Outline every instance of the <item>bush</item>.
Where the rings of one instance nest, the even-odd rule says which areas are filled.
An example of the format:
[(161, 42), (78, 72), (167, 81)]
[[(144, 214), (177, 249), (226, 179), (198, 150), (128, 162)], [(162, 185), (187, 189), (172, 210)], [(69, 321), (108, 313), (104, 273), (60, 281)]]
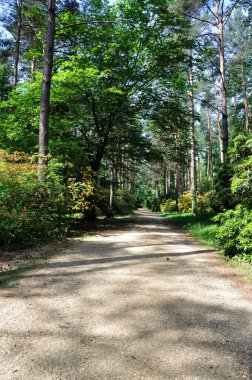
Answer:
[(169, 199), (166, 200), (166, 201), (161, 204), (160, 208), (161, 212), (167, 212), (178, 211), (178, 208), (175, 200)]
[(96, 207), (101, 200), (103, 193), (102, 188), (98, 186), (96, 179), (96, 173), (89, 167), (87, 167), (83, 174), (82, 178), (79, 182), (74, 178), (69, 179), (68, 184), (69, 197), (70, 201), (71, 208), (71, 212), (77, 213), (81, 213), (83, 216), (83, 218), (89, 218), (91, 214), (95, 216), (95, 211)]
[(218, 230), (217, 228), (215, 239), (216, 237), (217, 246), (223, 251), (226, 256), (232, 257), (236, 255), (251, 254), (252, 248), (252, 211), (247, 209), (245, 206), (239, 205), (233, 210), (229, 210), (214, 217), (213, 221), (219, 224)]
[(46, 240), (49, 238), (62, 236), (65, 232), (66, 228), (66, 217), (67, 203), (60, 184), (51, 182), (42, 185), (38, 180), (35, 165), (31, 164), (25, 154), (16, 152), (12, 155), (1, 152), (0, 173), (0, 244), (6, 248), (27, 246), (31, 246), (40, 241)]
[(203, 195), (197, 195), (197, 200), (196, 207), (195, 211), (196, 215), (201, 216), (209, 216), (214, 214), (214, 211), (211, 205), (212, 203), (213, 191), (209, 191), (211, 192), (208, 192)]
[(179, 212), (186, 213), (191, 212), (192, 210), (192, 198), (190, 193), (189, 192), (185, 192), (180, 196), (179, 200), (178, 205)]
[(233, 208), (235, 205), (235, 199), (231, 191), (231, 180), (233, 173), (233, 166), (226, 163), (221, 165), (218, 169), (214, 179), (214, 191), (211, 191), (209, 195), (209, 204), (215, 213), (222, 212), (229, 209)]
[(118, 214), (125, 215), (132, 213), (135, 210), (136, 206), (136, 201), (133, 195), (128, 192), (127, 190), (123, 190), (119, 189), (118, 191), (117, 189), (114, 199), (114, 209)]

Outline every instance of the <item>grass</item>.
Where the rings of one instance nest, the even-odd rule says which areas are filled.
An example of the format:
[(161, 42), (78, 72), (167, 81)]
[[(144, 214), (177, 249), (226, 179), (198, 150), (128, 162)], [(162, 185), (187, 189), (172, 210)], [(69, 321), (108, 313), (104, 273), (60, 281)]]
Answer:
[[(174, 224), (188, 231), (191, 236), (200, 242), (207, 245), (217, 249), (217, 246), (215, 240), (215, 232), (218, 227), (210, 219), (192, 215), (192, 213), (167, 212), (162, 214)], [(225, 257), (227, 261), (231, 266), (235, 268), (237, 272), (243, 276), (247, 281), (252, 283), (252, 265), (247, 261), (248, 257), (246, 255), (243, 257), (238, 257), (236, 256), (230, 259)], [(220, 251), (219, 251), (221, 255), (225, 255)]]
[(217, 227), (209, 218), (204, 218), (197, 216), (192, 215), (191, 213), (167, 212), (162, 214), (173, 223), (184, 229), (188, 231), (192, 237), (203, 243), (211, 246), (216, 247), (214, 239), (214, 233)]

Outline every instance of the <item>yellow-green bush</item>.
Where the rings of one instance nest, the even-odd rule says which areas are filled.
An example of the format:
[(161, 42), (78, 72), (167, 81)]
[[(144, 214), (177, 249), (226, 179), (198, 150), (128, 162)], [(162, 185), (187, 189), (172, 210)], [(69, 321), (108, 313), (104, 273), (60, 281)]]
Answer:
[(85, 216), (95, 211), (95, 209), (102, 197), (102, 188), (98, 186), (96, 178), (96, 173), (89, 167), (84, 171), (82, 180), (78, 181), (72, 177), (68, 182), (68, 188), (70, 200), (71, 207), (71, 211), (83, 214)]
[(185, 192), (180, 196), (179, 200), (178, 205), (179, 212), (183, 213), (187, 213), (192, 211), (192, 198), (190, 193), (189, 192)]
[(172, 199), (168, 199), (166, 200), (161, 204), (160, 208), (161, 212), (165, 212), (176, 211), (178, 210), (178, 208), (176, 204), (176, 201)]
[(198, 215), (204, 216), (205, 215), (210, 215), (214, 214), (214, 211), (211, 205), (212, 205), (212, 201), (214, 194), (214, 192), (213, 191), (209, 191), (203, 195), (197, 195), (196, 213)]

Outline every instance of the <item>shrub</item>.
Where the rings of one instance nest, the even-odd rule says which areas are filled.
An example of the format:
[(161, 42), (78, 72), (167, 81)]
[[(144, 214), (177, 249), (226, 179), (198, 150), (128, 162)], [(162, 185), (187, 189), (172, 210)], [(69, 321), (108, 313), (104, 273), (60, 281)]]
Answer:
[(114, 199), (114, 209), (118, 214), (125, 215), (132, 213), (136, 207), (136, 201), (133, 195), (128, 192), (129, 191), (119, 189), (118, 191), (117, 189)]
[(82, 178), (79, 182), (75, 178), (71, 178), (68, 182), (68, 186), (69, 196), (71, 207), (71, 212), (74, 212), (83, 214), (83, 217), (88, 217), (92, 214), (95, 214), (95, 210), (96, 206), (102, 198), (102, 188), (98, 186), (96, 179), (96, 173), (89, 167), (87, 167), (83, 174)]
[(215, 213), (219, 212), (223, 212), (226, 210), (233, 208), (235, 204), (235, 200), (233, 195), (231, 191), (231, 180), (233, 173), (233, 166), (227, 163), (221, 165), (218, 169), (214, 181), (214, 189), (216, 190), (210, 192), (209, 197), (209, 202), (210, 206), (214, 211)]
[(216, 232), (216, 236), (215, 236), (218, 247), (223, 250), (224, 254), (230, 257), (243, 254), (251, 253), (252, 249), (252, 211), (241, 205), (237, 205), (235, 210), (229, 210), (214, 217), (213, 220), (219, 224), (219, 226)]
[(185, 192), (180, 196), (179, 200), (178, 205), (179, 212), (186, 213), (191, 212), (192, 210), (192, 201), (191, 194), (189, 192)]
[(167, 199), (166, 201), (161, 204), (160, 208), (161, 212), (167, 212), (178, 211), (178, 208), (175, 200), (171, 199)]
[(212, 203), (213, 191), (209, 191), (211, 192), (208, 192), (203, 195), (197, 195), (197, 202), (195, 211), (196, 215), (201, 216), (209, 216), (214, 214), (214, 211), (211, 205)]
[(16, 246), (29, 246), (52, 237), (59, 237), (65, 232), (66, 226), (66, 201), (60, 184), (51, 182), (42, 185), (38, 180), (35, 165), (31, 164), (25, 154), (16, 152), (12, 155), (1, 152), (0, 173), (0, 242), (3, 247), (10, 248)]

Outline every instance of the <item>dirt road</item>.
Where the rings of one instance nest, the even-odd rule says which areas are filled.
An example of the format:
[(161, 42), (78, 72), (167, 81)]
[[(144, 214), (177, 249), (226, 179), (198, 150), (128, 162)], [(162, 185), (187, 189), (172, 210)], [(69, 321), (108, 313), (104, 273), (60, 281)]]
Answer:
[(145, 211), (139, 211), (135, 216), (120, 223), (116, 229), (102, 232), (86, 241), (81, 242), (67, 249), (44, 265), (27, 272), (10, 289), (0, 289), (0, 380), (7, 380), (120, 380), (221, 379), (252, 379), (252, 346), (250, 342), (251, 303), (239, 284), (233, 281), (233, 273), (211, 250), (194, 242), (185, 234), (169, 226), (165, 219)]

